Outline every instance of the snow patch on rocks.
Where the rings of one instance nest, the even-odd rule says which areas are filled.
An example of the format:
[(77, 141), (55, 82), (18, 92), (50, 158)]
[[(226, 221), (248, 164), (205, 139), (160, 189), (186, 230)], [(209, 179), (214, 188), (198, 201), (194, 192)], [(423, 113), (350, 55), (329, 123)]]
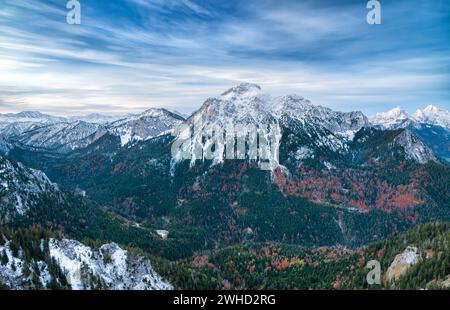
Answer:
[(60, 200), (63, 198), (58, 186), (50, 181), (46, 175), (41, 171), (25, 167), (20, 163), (13, 162), (5, 158), (0, 156), (0, 219), (6, 222), (17, 214), (22, 216), (31, 208), (35, 205), (39, 198), (46, 194), (52, 195), (55, 200)]
[[(112, 290), (170, 290), (174, 288), (154, 271), (150, 261), (143, 257), (131, 254), (114, 243), (106, 244), (95, 250), (77, 241), (67, 239), (59, 240), (50, 238), (48, 242), (48, 249), (50, 257), (60, 267), (72, 290), (87, 290), (97, 288)], [(53, 279), (46, 262), (33, 257), (31, 261), (25, 262), (24, 253), (20, 248), (15, 257), (11, 249), (11, 244), (10, 240), (4, 240), (0, 246), (0, 254), (6, 253), (8, 260), (6, 264), (0, 264), (0, 283), (12, 289), (20, 290), (37, 288), (36, 283), (32, 281), (33, 275), (37, 275), (40, 282), (41, 288), (48, 288)], [(39, 274), (35, 274), (35, 267), (30, 269), (30, 275), (24, 275), (24, 268), (26, 266), (37, 266)]]
[(64, 239), (60, 241), (55, 239), (50, 239), (50, 253), (56, 260), (66, 274), (67, 279), (74, 290), (86, 289), (88, 275), (92, 275), (98, 278), (108, 289), (117, 290), (161, 290), (172, 289), (172, 286), (164, 281), (153, 269), (150, 261), (143, 258), (135, 257), (129, 255), (128, 251), (124, 250), (114, 243), (102, 245), (98, 250), (94, 250), (77, 241)]
[(404, 274), (405, 274), (410, 267), (420, 262), (421, 260), (421, 256), (420, 252), (417, 247), (408, 246), (403, 253), (396, 255), (396, 256), (387, 271), (386, 276), (386, 280), (391, 283), (397, 280)]
[(406, 158), (417, 162), (423, 164), (432, 161), (437, 161), (436, 157), (430, 149), (418, 138), (409, 130), (405, 129), (404, 131), (397, 136), (394, 140), (394, 142), (403, 147), (406, 155)]

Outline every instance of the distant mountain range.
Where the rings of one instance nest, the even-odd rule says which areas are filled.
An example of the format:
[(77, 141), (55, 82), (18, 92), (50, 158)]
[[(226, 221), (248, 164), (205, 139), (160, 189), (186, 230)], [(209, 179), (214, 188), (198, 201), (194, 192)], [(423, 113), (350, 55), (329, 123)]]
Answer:
[[(151, 109), (139, 114), (116, 119), (96, 115), (71, 119), (54, 117), (37, 112), (0, 115), (0, 222), (14, 229), (36, 227), (61, 232), (66, 239), (108, 241), (135, 248), (173, 263), (206, 250), (215, 250), (246, 243), (274, 242), (312, 248), (323, 246), (354, 248), (426, 222), (450, 220), (450, 185), (448, 112), (430, 106), (410, 116), (399, 108), (369, 118), (360, 112), (339, 112), (313, 104), (302, 97), (293, 95), (274, 97), (264, 93), (258, 85), (243, 83), (214, 98), (209, 98), (188, 118), (164, 109)], [(227, 159), (220, 145), (211, 148), (204, 136), (210, 125), (224, 129), (248, 124), (262, 130), (267, 124), (279, 127), (279, 158), (269, 171), (259, 169), (260, 162), (251, 158)], [(198, 119), (202, 127), (190, 137), (202, 143), (199, 154), (189, 147), (177, 149), (190, 159), (172, 153), (173, 143), (184, 133), (177, 130), (181, 124), (188, 129), (198, 125)], [(141, 287), (135, 281), (121, 282), (116, 277), (111, 286)], [(101, 263), (98, 258), (88, 263), (93, 271)], [(149, 288), (170, 288), (162, 280)], [(207, 147), (214, 150), (212, 157), (205, 156)], [(163, 267), (162, 276), (178, 274), (172, 270), (165, 274)], [(96, 275), (106, 280), (104, 270)], [(11, 269), (4, 271), (10, 280)]]
[[(351, 140), (359, 129), (372, 126), (383, 130), (408, 129), (420, 138), (443, 162), (448, 162), (450, 157), (449, 135), (450, 131), (450, 113), (430, 105), (409, 115), (399, 107), (386, 112), (382, 112), (368, 118), (360, 112), (342, 113), (333, 111), (327, 108), (313, 105), (309, 101), (297, 96), (289, 96), (274, 98), (262, 93), (258, 85), (244, 83), (227, 91), (219, 98), (208, 99), (198, 111), (193, 113), (187, 120), (191, 124), (194, 117), (199, 114), (207, 115), (204, 126), (213, 124), (223, 126), (234, 124), (258, 124), (262, 122), (293, 123), (287, 126), (315, 126), (313, 130), (305, 128), (309, 135), (313, 135), (316, 130), (325, 130), (331, 134), (322, 133), (320, 139), (311, 139), (311, 143), (319, 144), (323, 147), (346, 148), (346, 140)], [(142, 113), (123, 117), (98, 114), (66, 118), (53, 116), (33, 111), (22, 112), (15, 114), (0, 114), (0, 152), (6, 154), (15, 145), (32, 148), (66, 153), (89, 145), (107, 133), (120, 137), (122, 146), (138, 141), (150, 139), (169, 132), (186, 119), (178, 113), (162, 109), (151, 109)], [(309, 153), (306, 145), (300, 150), (301, 155)]]
[(419, 137), (420, 137), (425, 144), (432, 149), (435, 154), (442, 160), (448, 164), (450, 163), (450, 112), (442, 110), (434, 106), (430, 105), (422, 110), (417, 110), (414, 114), (409, 115), (402, 109), (398, 107), (383, 113), (378, 113), (374, 116), (370, 118), (371, 123), (377, 128), (385, 130), (394, 130), (404, 128), (410, 130)]
[(0, 115), (0, 136), (3, 140), (3, 145), (0, 141), (0, 150), (6, 152), (12, 145), (43, 150), (66, 153), (89, 145), (107, 133), (120, 137), (123, 146), (131, 142), (149, 139), (168, 132), (178, 123), (184, 121), (183, 117), (164, 109), (150, 109), (140, 114), (123, 117), (113, 117), (97, 114), (93, 114), (81, 117), (75, 117), (67, 118), (55, 117), (37, 112), (23, 112), (15, 114), (8, 114)]
[(414, 114), (410, 115), (399, 107), (393, 109), (387, 112), (378, 113), (369, 118), (373, 125), (384, 129), (392, 129), (405, 128), (411, 126), (421, 126), (425, 124), (435, 126), (439, 126), (448, 130), (450, 129), (450, 112), (442, 110), (432, 105), (429, 105), (423, 110), (418, 109)]

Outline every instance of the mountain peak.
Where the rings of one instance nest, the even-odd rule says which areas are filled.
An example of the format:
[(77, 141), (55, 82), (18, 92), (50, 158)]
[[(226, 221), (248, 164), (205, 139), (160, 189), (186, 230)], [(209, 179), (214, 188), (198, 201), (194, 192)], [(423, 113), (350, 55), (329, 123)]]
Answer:
[(17, 117), (21, 117), (36, 118), (40, 118), (44, 116), (44, 114), (38, 111), (23, 111), (16, 114), (14, 115)]
[(151, 108), (141, 113), (122, 119), (121, 119), (109, 124), (108, 129), (109, 132), (120, 137), (122, 146), (124, 146), (130, 142), (137, 141), (147, 140), (169, 132), (178, 124), (184, 121), (184, 118), (163, 108)]
[(434, 115), (444, 112), (437, 107), (433, 105), (427, 105), (423, 110), (417, 109), (415, 113), (411, 116), (415, 119), (420, 120), (427, 117), (427, 116)]
[[(400, 107), (396, 107), (392, 109), (385, 113), (386, 116), (395, 117), (402, 119), (407, 119), (408, 117), (408, 116), (404, 109)], [(378, 114), (382, 114), (384, 113), (380, 113)]]
[(18, 113), (14, 113), (0, 114), (0, 118), (4, 121), (9, 122), (30, 122), (34, 121), (42, 123), (56, 122), (60, 122), (67, 121), (66, 119), (62, 117), (54, 116), (42, 113), (38, 111), (23, 111)]
[(372, 123), (377, 126), (387, 129), (403, 128), (408, 126), (408, 122), (409, 118), (408, 114), (400, 107), (396, 107), (386, 112), (380, 112), (369, 118)]
[(258, 96), (261, 92), (261, 88), (259, 85), (250, 83), (242, 83), (228, 90), (221, 95), (223, 97), (226, 99), (231, 99), (237, 97), (253, 97)]
[(432, 113), (439, 113), (441, 110), (435, 106), (431, 105), (428, 105), (424, 110), (425, 112)]
[(137, 116), (141, 117), (145, 117), (143, 116), (150, 117), (159, 117), (163, 115), (168, 111), (164, 109), (155, 108), (151, 108), (149, 109), (148, 109), (142, 113)]
[(433, 105), (429, 105), (422, 110), (418, 109), (411, 117), (416, 121), (422, 123), (426, 123), (440, 126), (446, 128), (450, 128), (450, 112), (441, 109)]
[(420, 119), (424, 118), (424, 114), (422, 110), (418, 109), (417, 109), (415, 113), (411, 116), (415, 119)]

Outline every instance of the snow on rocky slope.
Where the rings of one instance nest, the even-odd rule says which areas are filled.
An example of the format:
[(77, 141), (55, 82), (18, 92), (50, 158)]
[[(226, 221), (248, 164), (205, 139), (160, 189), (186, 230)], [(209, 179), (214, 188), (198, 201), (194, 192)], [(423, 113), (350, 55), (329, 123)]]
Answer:
[(346, 113), (334, 111), (328, 108), (312, 104), (310, 101), (296, 95), (290, 95), (278, 97), (271, 97), (270, 95), (263, 93), (260, 86), (255, 84), (244, 83), (230, 89), (217, 98), (211, 98), (206, 101), (201, 108), (190, 117), (191, 120), (200, 113), (207, 122), (216, 122), (222, 125), (241, 123), (259, 123), (267, 121), (281, 121), (282, 118), (289, 118), (299, 121), (304, 124), (308, 123), (323, 126), (331, 132), (346, 137), (348, 137), (363, 127), (370, 124), (362, 112), (354, 112)]
[(417, 247), (409, 246), (403, 252), (397, 255), (394, 260), (389, 267), (386, 273), (386, 282), (393, 282), (397, 280), (404, 274), (405, 274), (410, 267), (420, 262), (421, 260), (421, 254)]
[(406, 154), (406, 158), (422, 164), (432, 161), (437, 161), (437, 159), (431, 150), (416, 136), (415, 136), (410, 130), (406, 129), (400, 133), (394, 140), (395, 142), (403, 147)]
[(67, 121), (66, 118), (61, 117), (53, 116), (36, 111), (24, 111), (19, 113), (13, 114), (15, 113), (0, 114), (0, 122), (3, 123), (43, 123), (41, 124), (47, 123), (51, 123), (62, 122)]
[[(123, 146), (130, 142), (145, 140), (170, 132), (174, 126), (184, 121), (184, 118), (165, 109), (150, 109), (143, 113), (122, 118), (118, 116), (109, 116), (98, 114), (92, 114), (84, 116), (67, 118), (55, 117), (36, 112), (23, 112), (16, 114), (8, 114), (0, 115), (0, 137), (11, 144), (23, 147), (54, 151), (64, 153), (87, 146), (107, 133), (119, 136)], [(1, 151), (6, 149), (6, 145), (1, 144)]]
[(47, 123), (25, 122), (0, 122), (0, 136), (4, 138), (5, 139), (9, 139), (18, 136), (24, 132), (37, 128), (48, 125)]
[(380, 112), (369, 118), (369, 119), (374, 125), (384, 129), (393, 130), (391, 129), (405, 128), (411, 125), (413, 121), (405, 111), (401, 107), (397, 107), (393, 109), (386, 112)]
[(19, 135), (25, 132), (39, 127), (48, 125), (67, 121), (65, 118), (53, 116), (34, 111), (26, 111), (15, 114), (10, 113), (8, 114), (0, 114), (0, 134), (4, 139), (8, 139)]
[(93, 113), (85, 115), (69, 117), (69, 120), (73, 122), (78, 121), (82, 121), (95, 124), (105, 124), (110, 123), (124, 118), (127, 116), (115, 115), (108, 115), (96, 113)]
[[(369, 119), (361, 112), (337, 112), (325, 107), (314, 105), (309, 101), (299, 96), (293, 95), (274, 97), (264, 93), (259, 85), (243, 83), (228, 90), (218, 97), (207, 99), (200, 108), (186, 120), (181, 116), (164, 109), (150, 109), (141, 114), (129, 115), (117, 121), (115, 117), (98, 114), (92, 114), (80, 117), (67, 118), (55, 117), (37, 112), (27, 112), (0, 115), (0, 154), (6, 154), (16, 146), (40, 150), (47, 150), (66, 153), (89, 145), (107, 133), (120, 137), (122, 146), (139, 141), (143, 141), (171, 132), (181, 124), (185, 123), (192, 128), (195, 124), (202, 123), (193, 137), (193, 141), (200, 141), (207, 130), (212, 127), (225, 129), (240, 125), (247, 126), (254, 126), (258, 129), (268, 129), (265, 133), (267, 139), (272, 136), (280, 140), (283, 132), (288, 132), (289, 148), (288, 159), (293, 162), (333, 153), (343, 155), (348, 154), (350, 141), (361, 128), (373, 126), (378, 128), (392, 130), (402, 128), (410, 129), (414, 135), (418, 135), (422, 140), (436, 132), (432, 126), (441, 126), (443, 130), (450, 132), (450, 121), (449, 112), (430, 106), (418, 111), (411, 116), (399, 107), (390, 111), (377, 114)], [(442, 159), (450, 158), (445, 148), (450, 142), (436, 134), (425, 142)], [(411, 148), (412, 139), (399, 139), (410, 152), (409, 157), (420, 162), (429, 155), (427, 150), (415, 143), (416, 149)], [(192, 145), (180, 149), (176, 159), (185, 158), (181, 154), (188, 154), (192, 161), (205, 158), (209, 145), (204, 145), (200, 158)], [(218, 162), (224, 160), (226, 147), (215, 151), (213, 161)], [(177, 137), (189, 135), (189, 133), (176, 131)], [(236, 132), (237, 136), (247, 134), (244, 132)]]
[(38, 170), (27, 168), (20, 163), (16, 163), (0, 156), (0, 221), (7, 222), (13, 217), (17, 215), (23, 215), (36, 204), (43, 194), (49, 194), (54, 199), (58, 201), (62, 198), (62, 194), (59, 190), (58, 186), (50, 181), (44, 173)]
[[(51, 238), (47, 240), (41, 240), (41, 249), (44, 253), (43, 257), (50, 257), (46, 260), (38, 257), (33, 257), (27, 262), (24, 256), (24, 252), (20, 250), (13, 253), (10, 240), (1, 240), (0, 245), (0, 253), (6, 253), (8, 258), (6, 264), (0, 264), (0, 284), (16, 290), (41, 288), (50, 288), (51, 281), (63, 282), (51, 275), (50, 269), (54, 270), (55, 266), (50, 266), (50, 260), (57, 265), (62, 272), (63, 276), (73, 290), (103, 289), (116, 290), (169, 290), (174, 288), (159, 276), (154, 270), (149, 260), (143, 257), (132, 254), (128, 251), (121, 248), (116, 243), (104, 244), (99, 249), (94, 249), (74, 240), (65, 239), (61, 240)], [(35, 267), (30, 269), (26, 265)]]
[(128, 144), (129, 142), (144, 141), (172, 131), (175, 126), (183, 122), (184, 118), (165, 109), (150, 109), (140, 114), (131, 116), (114, 122), (108, 125), (107, 130), (111, 133), (120, 137), (122, 146)]
[[(256, 130), (264, 130), (266, 137), (276, 137), (281, 140), (281, 132), (285, 129), (289, 130), (298, 136), (307, 136), (308, 142), (296, 145), (300, 149), (308, 148), (312, 152), (318, 148), (327, 148), (337, 152), (347, 152), (348, 144), (352, 139), (355, 133), (362, 128), (370, 125), (367, 118), (360, 112), (343, 113), (334, 111), (328, 108), (314, 105), (309, 101), (301, 97), (293, 95), (278, 97), (273, 97), (262, 92), (261, 87), (255, 84), (243, 83), (226, 91), (219, 97), (207, 99), (198, 111), (194, 113), (188, 118), (187, 123), (191, 128), (185, 128), (178, 133), (178, 138), (189, 136), (189, 132), (194, 128), (193, 141), (201, 141), (201, 136), (211, 128), (219, 128), (226, 131), (236, 130), (236, 136), (245, 135), (245, 132), (239, 132), (236, 128), (241, 125), (247, 128), (256, 128)], [(196, 159), (205, 159), (206, 149), (211, 146), (205, 144), (202, 157), (198, 158), (198, 153), (193, 146), (186, 144), (179, 149), (179, 154), (189, 154), (192, 161)], [(225, 149), (221, 148), (214, 152), (214, 162), (221, 162), (225, 155)], [(176, 159), (187, 157), (176, 155)]]
[(67, 118), (53, 116), (33, 111), (27, 111), (14, 114), (0, 114), (0, 136), (6, 141), (8, 141), (11, 149), (17, 143), (25, 147), (40, 148), (56, 151), (66, 151), (82, 147), (91, 142), (87, 137), (91, 136), (99, 130), (100, 126), (96, 124), (79, 121), (70, 122)]
[(12, 140), (23, 146), (56, 151), (65, 152), (87, 146), (103, 135), (106, 131), (101, 125), (80, 121), (76, 121), (71, 123), (63, 122), (46, 125), (30, 130), (24, 132), (16, 138)]

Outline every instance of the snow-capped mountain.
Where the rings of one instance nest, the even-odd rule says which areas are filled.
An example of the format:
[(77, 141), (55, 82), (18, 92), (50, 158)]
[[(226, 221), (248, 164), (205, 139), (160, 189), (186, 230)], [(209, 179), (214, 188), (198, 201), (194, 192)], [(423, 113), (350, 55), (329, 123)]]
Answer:
[(337, 112), (325, 107), (314, 105), (308, 100), (296, 95), (291, 95), (279, 97), (271, 97), (270, 95), (263, 93), (259, 85), (246, 83), (243, 83), (230, 89), (217, 98), (211, 98), (206, 101), (201, 108), (189, 118), (191, 119), (201, 113), (206, 121), (220, 123), (221, 125), (241, 123), (260, 123), (266, 121), (280, 121), (284, 118), (294, 119), (303, 123), (309, 123), (320, 124), (328, 130), (343, 136), (347, 136), (352, 132), (356, 132), (361, 128), (369, 125), (367, 118), (360, 112), (351, 112), (349, 113)]
[(90, 123), (99, 124), (105, 124), (113, 122), (124, 118), (130, 116), (130, 115), (126, 116), (120, 115), (108, 115), (96, 113), (92, 113), (87, 115), (68, 117), (70, 121), (82, 121)]
[(50, 181), (45, 174), (41, 171), (25, 167), (20, 163), (13, 162), (5, 158), (0, 156), (0, 222), (7, 222), (16, 216), (24, 215), (28, 210), (36, 205), (44, 195), (50, 195), (54, 200), (58, 201), (63, 198), (62, 194), (59, 190), (58, 186)]
[(68, 120), (66, 118), (62, 117), (53, 116), (36, 111), (22, 111), (24, 112), (14, 113), (0, 114), (0, 123), (50, 123), (63, 122)]
[(450, 113), (431, 105), (422, 110), (417, 110), (414, 114), (410, 115), (400, 108), (396, 108), (387, 112), (382, 113), (378, 113), (374, 116), (369, 119), (375, 127), (384, 130), (394, 130), (404, 128), (409, 129), (413, 134), (417, 136), (444, 162), (450, 163)]
[(43, 126), (47, 125), (47, 123), (24, 122), (7, 122), (1, 123), (0, 121), (0, 136), (1, 136), (5, 139), (9, 139), (13, 137), (15, 137), (23, 133), (24, 132)]
[(401, 108), (397, 107), (389, 111), (377, 113), (373, 116), (369, 118), (372, 124), (376, 127), (383, 129), (393, 129), (406, 128), (412, 126), (418, 127), (424, 124), (439, 126), (444, 128), (450, 131), (450, 112), (438, 108), (432, 105), (428, 105), (425, 109), (422, 110), (418, 109), (414, 114), (410, 115)]
[(184, 121), (184, 118), (165, 109), (150, 109), (140, 114), (131, 116), (114, 122), (108, 125), (107, 128), (108, 132), (114, 135), (120, 136), (122, 147), (130, 142), (143, 141), (153, 138), (166, 133), (170, 133), (173, 128)]
[[(12, 289), (18, 290), (44, 288), (51, 288), (56, 283), (61, 286), (68, 284), (69, 288), (76, 290), (103, 289), (116, 290), (168, 290), (173, 289), (171, 285), (162, 279), (154, 270), (149, 260), (143, 257), (131, 254), (114, 243), (106, 244), (97, 249), (93, 249), (75, 240), (51, 238), (47, 240), (42, 239), (40, 243), (43, 254), (39, 257), (26, 258), (23, 251), (13, 251), (11, 240), (6, 239), (0, 242), (0, 253), (7, 253), (7, 263), (0, 265), (0, 283)], [(58, 269), (62, 272), (54, 272)], [(30, 265), (35, 267), (30, 269)]]
[[(262, 92), (261, 87), (255, 84), (243, 83), (226, 91), (219, 97), (207, 99), (199, 110), (194, 113), (188, 118), (187, 123), (192, 127), (199, 127), (194, 134), (194, 141), (202, 141), (201, 135), (210, 128), (221, 128), (225, 130), (239, 126), (254, 126), (257, 130), (268, 128), (267, 136), (277, 136), (281, 140), (281, 132), (273, 132), (281, 129), (292, 142), (296, 144), (296, 148), (300, 150), (308, 149), (308, 156), (313, 156), (316, 149), (327, 149), (337, 152), (345, 153), (348, 148), (348, 144), (353, 138), (354, 134), (362, 128), (370, 125), (367, 118), (360, 112), (353, 112), (347, 113), (337, 112), (325, 107), (313, 105), (310, 101), (295, 95), (291, 95), (279, 97), (273, 97)], [(197, 153), (194, 148), (186, 145), (180, 149), (180, 153), (190, 153), (190, 160), (201, 159), (196, 157)], [(214, 152), (214, 161), (221, 162), (224, 157), (224, 149)], [(186, 136), (187, 132), (182, 131), (178, 136)], [(235, 132), (238, 136), (245, 133)], [(175, 156), (176, 160), (182, 156)], [(210, 146), (205, 144), (205, 149)]]
[[(27, 112), (0, 115), (0, 153), (6, 154), (15, 147), (66, 153), (90, 145), (107, 133), (120, 137), (121, 146), (138, 141), (143, 141), (172, 132), (174, 128), (183, 123), (192, 127), (200, 120), (201, 124), (200, 133), (193, 139), (199, 141), (206, 129), (213, 127), (225, 129), (240, 125), (255, 126), (257, 130), (269, 127), (267, 134), (289, 140), (288, 161), (299, 161), (330, 152), (345, 155), (349, 150), (349, 143), (360, 129), (374, 125), (376, 128), (393, 130), (406, 127), (423, 139), (422, 131), (437, 132), (434, 128), (424, 126), (439, 126), (449, 131), (449, 112), (430, 106), (418, 111), (411, 116), (399, 107), (390, 111), (377, 114), (369, 119), (361, 112), (337, 112), (325, 107), (315, 105), (302, 97), (294, 95), (274, 97), (264, 93), (259, 85), (244, 83), (230, 89), (217, 97), (207, 99), (200, 108), (186, 120), (178, 114), (164, 109), (150, 109), (140, 114), (132, 115), (116, 120), (117, 116), (109, 116), (97, 114), (68, 118), (55, 117), (37, 112)], [(445, 141), (437, 143), (424, 142), (438, 154), (445, 150), (446, 154), (439, 154), (440, 158), (449, 158)], [(225, 149), (214, 153), (215, 161), (223, 161)], [(192, 148), (181, 152), (190, 152), (192, 161), (198, 159)], [(278, 131), (285, 133), (283, 137)]]
[(37, 112), (23, 112), (15, 114), (8, 114), (0, 115), (0, 153), (5, 154), (15, 146), (64, 153), (88, 146), (107, 133), (120, 137), (122, 146), (132, 142), (151, 139), (165, 133), (169, 133), (176, 125), (184, 121), (183, 117), (164, 109), (149, 109), (143, 113), (124, 117), (94, 114), (78, 117), (63, 118), (50, 116)]
[(66, 118), (53, 116), (45, 114), (35, 111), (25, 111), (15, 114), (11, 113), (5, 114), (0, 114), (0, 134), (4, 139), (8, 139), (19, 135), (25, 132), (39, 127), (53, 124), (63, 122), (67, 122)]
[(372, 124), (383, 129), (387, 129), (389, 130), (401, 128), (405, 128), (411, 125), (413, 121), (405, 111), (401, 107), (397, 107), (387, 112), (380, 112), (369, 118)]
[(419, 123), (428, 124), (439, 126), (450, 130), (450, 112), (440, 109), (432, 105), (428, 105), (425, 109), (421, 110), (419, 109), (412, 115), (412, 119)]
[(37, 127), (22, 133), (16, 137), (12, 138), (13, 141), (23, 146), (40, 149), (53, 150), (51, 151), (65, 152), (87, 146), (102, 136), (106, 131), (102, 125), (81, 121), (76, 121), (71, 123), (63, 122), (50, 124)]

